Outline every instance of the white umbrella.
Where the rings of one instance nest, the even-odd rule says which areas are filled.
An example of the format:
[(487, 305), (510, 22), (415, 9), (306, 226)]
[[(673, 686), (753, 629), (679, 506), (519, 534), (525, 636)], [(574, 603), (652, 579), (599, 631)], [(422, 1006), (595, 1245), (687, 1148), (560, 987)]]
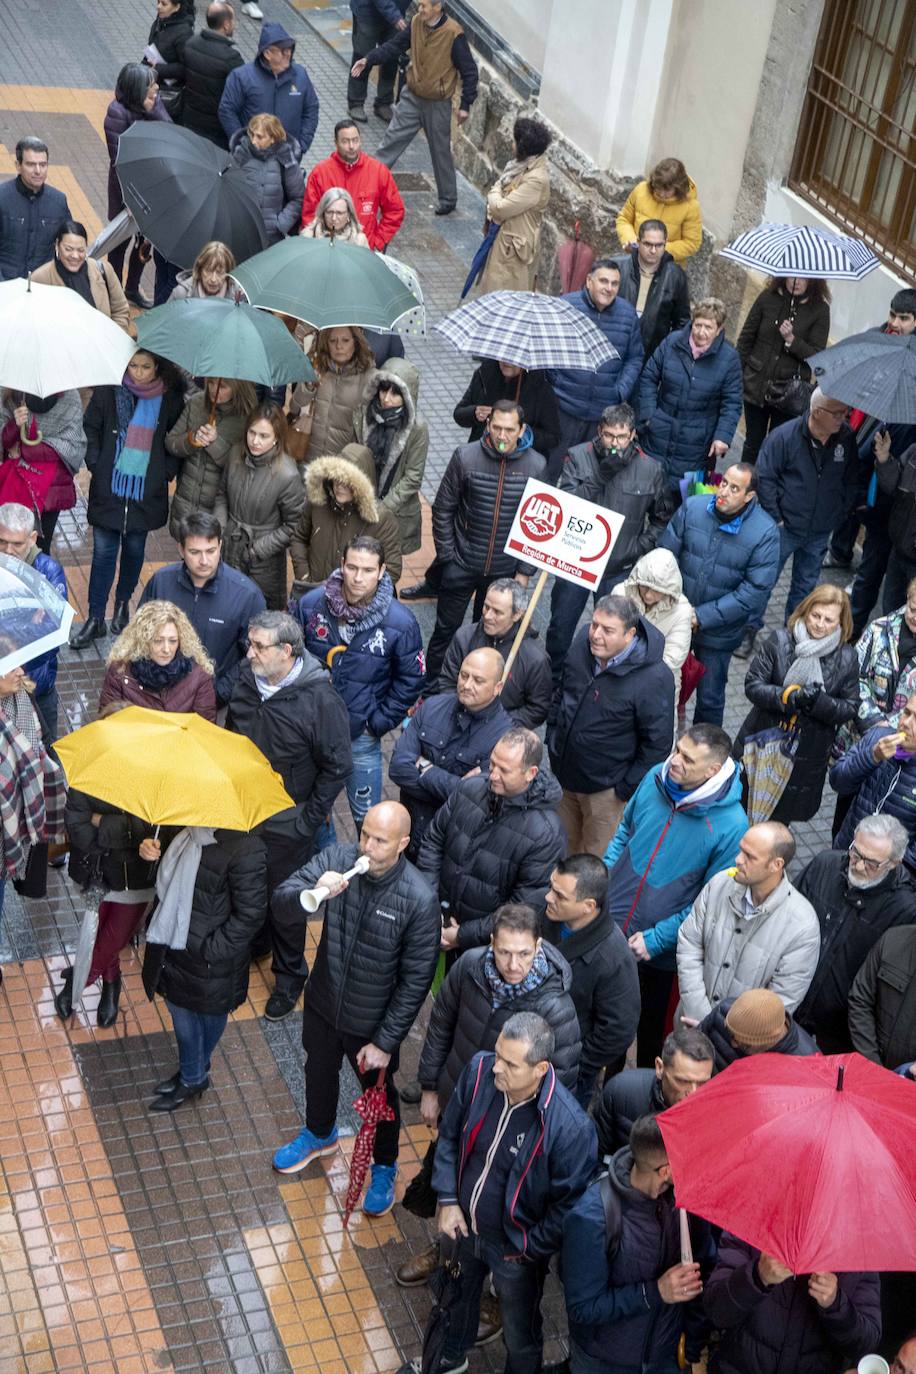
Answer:
[(405, 312), (394, 321), (391, 332), (412, 336), (426, 336), (426, 314), (422, 291), (417, 274), (413, 268), (406, 263), (387, 254), (377, 254), (378, 258), (403, 282), (416, 298), (419, 304)]
[(85, 301), (78, 293), (67, 288), (42, 285), (20, 278), (0, 283), (0, 386), (42, 397), (66, 390), (106, 384), (118, 385), (137, 346), (120, 327)]
[[(67, 642), (74, 613), (68, 602), (63, 599), (40, 572), (17, 558), (0, 553), (0, 626), (6, 639), (14, 645), (0, 653), (0, 676)], [(55, 288), (62, 294), (66, 288)]]

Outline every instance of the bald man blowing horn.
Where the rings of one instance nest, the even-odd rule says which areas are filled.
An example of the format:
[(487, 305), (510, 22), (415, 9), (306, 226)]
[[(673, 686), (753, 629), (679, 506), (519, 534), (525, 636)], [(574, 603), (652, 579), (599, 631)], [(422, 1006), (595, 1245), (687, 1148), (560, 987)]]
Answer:
[[(291, 909), (301, 911), (304, 942), (305, 918), (300, 894), (321, 884), (330, 893), (313, 918), (323, 921), (317, 952), (304, 993), (303, 1043), (306, 1054), (305, 1083), (305, 1125), (297, 1137), (277, 1151), (272, 1162), (278, 1173), (295, 1174), (320, 1157), (336, 1153), (338, 1137), (336, 1121), (341, 1061), (347, 1057), (364, 1088), (377, 1084), (380, 1069), (386, 1071), (385, 1085), (394, 1120), (378, 1123), (370, 1182), (363, 1211), (380, 1217), (393, 1207), (400, 1121), (399, 1098), (393, 1084), (401, 1046), (430, 988), (438, 955), (441, 921), (438, 898), (426, 879), (404, 856), (410, 837), (410, 815), (401, 804), (389, 801), (368, 809), (358, 843), (331, 845), (318, 853), (274, 891), (273, 907), (289, 919)], [(349, 879), (344, 878), (362, 855), (368, 862), (367, 870)]]

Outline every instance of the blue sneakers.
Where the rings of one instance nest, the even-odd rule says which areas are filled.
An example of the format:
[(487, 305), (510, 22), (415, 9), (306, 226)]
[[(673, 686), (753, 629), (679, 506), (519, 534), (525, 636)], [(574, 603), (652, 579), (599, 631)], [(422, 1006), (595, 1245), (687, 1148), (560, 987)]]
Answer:
[(292, 1141), (278, 1150), (273, 1158), (273, 1167), (276, 1171), (286, 1174), (296, 1173), (304, 1169), (315, 1159), (335, 1153), (338, 1140), (338, 1132), (335, 1126), (331, 1134), (323, 1138), (317, 1137), (305, 1126), (298, 1136)]
[(392, 1209), (395, 1199), (395, 1185), (397, 1173), (397, 1165), (387, 1166), (373, 1163), (371, 1167), (371, 1180), (363, 1205), (363, 1210), (366, 1215), (378, 1217), (384, 1215)]

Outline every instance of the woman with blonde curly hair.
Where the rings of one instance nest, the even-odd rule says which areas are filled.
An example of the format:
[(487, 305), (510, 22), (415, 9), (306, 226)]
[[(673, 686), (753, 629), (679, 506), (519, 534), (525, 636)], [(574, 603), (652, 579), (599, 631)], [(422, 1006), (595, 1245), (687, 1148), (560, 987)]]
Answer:
[(100, 711), (111, 702), (117, 701), (168, 712), (196, 712), (212, 722), (216, 722), (216, 703), (212, 663), (186, 615), (170, 602), (157, 600), (144, 604), (116, 640), (109, 655), (99, 703)]

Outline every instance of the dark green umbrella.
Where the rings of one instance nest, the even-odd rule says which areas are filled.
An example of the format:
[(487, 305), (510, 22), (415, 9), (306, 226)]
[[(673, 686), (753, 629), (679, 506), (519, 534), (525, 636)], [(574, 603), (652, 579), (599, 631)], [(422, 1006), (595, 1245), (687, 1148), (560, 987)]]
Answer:
[(252, 304), (262, 309), (284, 313), (320, 329), (338, 326), (359, 326), (376, 330), (390, 330), (398, 318), (422, 304), (377, 255), (368, 249), (326, 238), (299, 237), (286, 239), (243, 263), (229, 275), (242, 287)]
[(248, 304), (226, 299), (188, 299), (167, 303), (142, 316), (137, 320), (139, 346), (179, 365), (194, 376), (242, 380), (276, 386), (291, 382), (316, 381), (316, 374), (309, 360), (279, 319)]

